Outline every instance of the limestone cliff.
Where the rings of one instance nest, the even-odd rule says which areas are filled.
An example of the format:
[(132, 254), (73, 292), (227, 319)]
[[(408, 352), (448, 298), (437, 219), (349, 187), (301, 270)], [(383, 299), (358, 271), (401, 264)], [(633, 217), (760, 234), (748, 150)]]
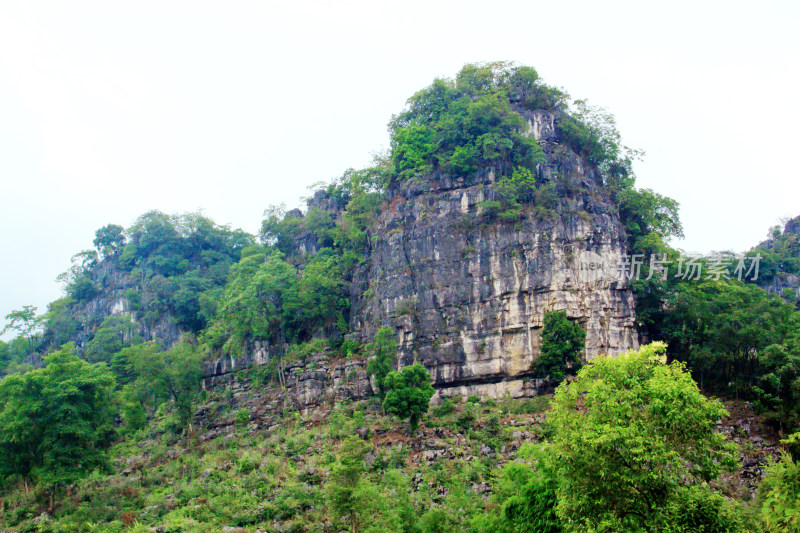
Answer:
[[(400, 367), (419, 359), (430, 371), (438, 388), (471, 386), (474, 392), (502, 393), (495, 384), (525, 375), (538, 353), (544, 312), (563, 309), (586, 329), (586, 358), (637, 347), (633, 296), (629, 284), (617, 279), (615, 266), (625, 253), (625, 240), (615, 208), (604, 193), (598, 172), (559, 142), (554, 124), (557, 117), (544, 111), (524, 113), (530, 125), (528, 135), (534, 135), (546, 152), (546, 161), (537, 168), (539, 183), (556, 182), (557, 209), (545, 214), (532, 210), (517, 223), (485, 222), (481, 203), (490, 198), (498, 172), (493, 169), (458, 177), (436, 174), (423, 181), (409, 181), (391, 191), (390, 207), (381, 214), (369, 260), (353, 288), (352, 327), (362, 340), (368, 340), (380, 326), (394, 327), (400, 339)], [(592, 276), (583, 276), (580, 269), (588, 257), (607, 266)]]
[[(507, 168), (486, 168), (466, 177), (435, 173), (393, 184), (388, 191), (388, 203), (371, 230), (371, 245), (364, 264), (357, 272), (351, 288), (350, 336), (364, 344), (370, 341), (379, 327), (392, 327), (399, 338), (400, 368), (418, 359), (431, 372), (439, 397), (454, 394), (530, 396), (549, 384), (529, 379), (531, 362), (538, 356), (544, 312), (562, 310), (586, 329), (586, 359), (605, 353), (612, 354), (638, 347), (634, 303), (631, 285), (617, 275), (616, 267), (625, 255), (625, 234), (599, 172), (559, 140), (557, 116), (549, 112), (518, 110), (528, 121), (527, 135), (536, 137), (546, 156), (537, 169), (537, 188), (550, 187), (552, 199), (547, 206), (528, 201), (519, 220), (509, 222), (487, 216), (485, 201), (495, 199), (495, 183)], [(207, 387), (228, 380), (234, 371), (269, 359), (269, 349), (261, 347), (241, 359), (223, 358), (207, 366)], [(337, 217), (343, 208), (320, 191), (308, 203)], [(299, 234), (295, 246), (298, 254), (315, 254), (319, 247), (312, 235)], [(294, 381), (298, 384), (312, 378), (319, 393), (333, 381), (302, 370)], [(586, 273), (590, 263), (603, 268)], [(299, 211), (290, 213), (291, 217), (303, 217)], [(316, 403), (308, 397), (300, 404)]]
[(768, 292), (784, 297), (787, 301), (800, 305), (798, 294), (800, 287), (800, 217), (796, 217), (786, 222), (782, 231), (773, 232), (770, 239), (759, 244), (752, 250), (758, 252), (762, 255), (758, 279), (754, 282)]

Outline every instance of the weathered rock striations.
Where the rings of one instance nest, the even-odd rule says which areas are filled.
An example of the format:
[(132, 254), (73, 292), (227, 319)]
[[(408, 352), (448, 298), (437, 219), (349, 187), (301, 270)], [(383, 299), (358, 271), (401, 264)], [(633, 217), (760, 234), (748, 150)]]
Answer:
[[(796, 272), (786, 271), (779, 266), (778, 270), (769, 276), (764, 277), (763, 268), (759, 275), (759, 279), (756, 280), (756, 284), (770, 293), (782, 296), (786, 293), (787, 289), (791, 292), (788, 301), (797, 302), (797, 293), (800, 288), (800, 276)], [(796, 217), (786, 222), (783, 230), (782, 239), (785, 241), (784, 246), (788, 246), (794, 250), (794, 257), (800, 257), (797, 251), (800, 240), (800, 217)], [(755, 249), (761, 249), (773, 252), (776, 244), (773, 238), (759, 244)]]
[[(600, 172), (559, 142), (555, 116), (545, 111), (520, 111), (529, 123), (528, 134), (534, 136), (543, 148), (547, 159), (537, 167), (537, 181), (541, 187), (551, 182), (557, 197), (549, 208), (530, 203), (519, 221), (488, 220), (482, 203), (494, 198), (493, 185), (506, 168), (483, 169), (470, 176), (453, 176), (437, 173), (391, 186), (388, 205), (371, 231), (371, 249), (365, 265), (356, 275), (351, 291), (351, 337), (368, 343), (380, 327), (392, 327), (398, 335), (401, 367), (418, 360), (428, 368), (439, 391), (436, 398), (449, 395), (532, 396), (549, 385), (528, 378), (531, 362), (538, 356), (544, 312), (563, 309), (586, 329), (586, 358), (616, 353), (638, 347), (631, 285), (617, 275), (617, 266), (625, 256), (625, 238), (616, 209), (603, 186)], [(240, 367), (266, 361), (264, 353), (228, 363), (218, 361), (207, 368), (206, 386), (212, 386), (236, 364)], [(337, 214), (342, 206), (331, 206), (323, 193), (317, 193), (308, 204)], [(307, 235), (297, 239), (300, 253), (314, 253), (318, 246)]]
[[(490, 169), (465, 178), (435, 174), (423, 182), (411, 181), (396, 189), (389, 208), (380, 216), (369, 264), (354, 287), (353, 329), (368, 340), (380, 326), (394, 327), (400, 339), (400, 367), (419, 359), (431, 372), (437, 388), (461, 387), (495, 396), (511, 389), (496, 385), (526, 375), (539, 350), (540, 334), (545, 311), (563, 310), (587, 330), (586, 357), (590, 359), (602, 353), (616, 353), (637, 347), (633, 294), (628, 283), (618, 278), (616, 266), (625, 255), (625, 240), (615, 208), (603, 191), (598, 172), (557, 142), (553, 114), (539, 111), (525, 114), (530, 130), (545, 150), (547, 160), (537, 168), (539, 183), (558, 181), (558, 207), (555, 212), (532, 209), (517, 223), (485, 221), (481, 203), (490, 198), (498, 170)], [(591, 263), (605, 267), (587, 272)]]

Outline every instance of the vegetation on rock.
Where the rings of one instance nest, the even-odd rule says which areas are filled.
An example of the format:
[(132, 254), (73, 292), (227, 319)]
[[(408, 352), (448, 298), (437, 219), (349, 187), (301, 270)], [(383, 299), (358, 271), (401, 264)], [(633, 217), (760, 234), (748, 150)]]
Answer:
[[(357, 303), (385, 283), (382, 264), (369, 264), (379, 238), (400, 231), (385, 220), (403, 198), (422, 192), (427, 184), (475, 182), (479, 199), (462, 198), (459, 229), (480, 232), (520, 227), (529, 220), (592, 220), (595, 201), (620, 230), (615, 239), (630, 252), (681, 261), (669, 239), (683, 235), (675, 200), (636, 187), (632, 163), (639, 154), (623, 145), (612, 115), (543, 83), (534, 69), (505, 63), (467, 65), (452, 79), (438, 79), (414, 96), (390, 124), (391, 148), (366, 169), (350, 170), (315, 192), (305, 212), (268, 207), (258, 237), (220, 225), (199, 214), (145, 213), (128, 228), (110, 223), (96, 231), (93, 250), (79, 252), (61, 278), (66, 293), (41, 315), (30, 305), (9, 314), (4, 332), (18, 335), (0, 346), (0, 486), (3, 510), (0, 525), (26, 531), (215, 531), (228, 528), (293, 531), (502, 532), (545, 531), (795, 531), (798, 517), (797, 433), (782, 443), (788, 452), (769, 465), (762, 452), (756, 464), (767, 469), (755, 500), (746, 502), (741, 483), (721, 473), (765, 446), (752, 439), (738, 447), (724, 432), (726, 409), (702, 393), (750, 401), (756, 419), (786, 434), (800, 425), (800, 318), (790, 294), (771, 295), (758, 286), (730, 279), (664, 278), (646, 264), (634, 287), (641, 337), (657, 341), (622, 357), (583, 361), (587, 333), (563, 311), (545, 313), (539, 357), (520, 379), (548, 377), (564, 381), (550, 400), (447, 396), (429, 411), (434, 391), (427, 368), (443, 338), (435, 331), (430, 352), (417, 346), (421, 293), (376, 303), (396, 312), (395, 322), (360, 315)], [(778, 293), (798, 270), (797, 224), (789, 224), (752, 252), (764, 255), (764, 280)], [(457, 325), (460, 302), (450, 305), (447, 287), (436, 285), (432, 309)], [(228, 385), (200, 384), (211, 360), (230, 367)], [(530, 130), (534, 115), (552, 120), (552, 137), (537, 140)], [(570, 164), (588, 169), (578, 181), (558, 172)], [(417, 268), (399, 243), (405, 261), (400, 276), (413, 278)], [(409, 217), (429, 216), (422, 199)], [(454, 358), (481, 357), (485, 344), (474, 353), (456, 352)], [(249, 370), (235, 366), (258, 358), (263, 365)], [(342, 384), (354, 381), (367, 390), (351, 393)], [(480, 255), (470, 242), (459, 257)], [(485, 286), (500, 283), (492, 267)], [(536, 246), (545, 255), (550, 244), (544, 237)], [(299, 401), (302, 396), (319, 395), (313, 403)], [(409, 420), (410, 435), (396, 419)]]

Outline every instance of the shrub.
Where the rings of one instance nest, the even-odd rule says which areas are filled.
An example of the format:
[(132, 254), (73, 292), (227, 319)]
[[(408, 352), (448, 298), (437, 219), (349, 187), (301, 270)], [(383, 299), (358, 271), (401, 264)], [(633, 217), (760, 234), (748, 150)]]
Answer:
[(551, 377), (560, 381), (569, 373), (574, 373), (580, 368), (585, 347), (585, 331), (577, 324), (568, 319), (565, 310), (555, 312), (545, 312), (544, 323), (541, 336), (542, 341), (539, 357), (533, 362), (532, 366), (534, 373), (537, 377)]

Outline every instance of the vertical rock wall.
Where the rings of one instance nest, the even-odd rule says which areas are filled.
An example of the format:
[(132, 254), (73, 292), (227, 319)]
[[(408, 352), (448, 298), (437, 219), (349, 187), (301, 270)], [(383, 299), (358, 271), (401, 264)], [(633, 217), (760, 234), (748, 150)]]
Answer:
[[(487, 169), (472, 176), (433, 175), (424, 180), (408, 182), (394, 190), (390, 207), (380, 217), (369, 262), (354, 284), (352, 325), (364, 341), (372, 337), (379, 327), (391, 326), (399, 335), (401, 350), (400, 367), (419, 359), (431, 372), (437, 387), (481, 386), (496, 391), (498, 384), (526, 374), (539, 352), (541, 328), (545, 311), (563, 310), (586, 329), (586, 358), (628, 350), (637, 346), (633, 295), (629, 284), (617, 276), (616, 266), (627, 252), (617, 213), (602, 188), (598, 172), (573, 153), (558, 144), (552, 114), (540, 111), (524, 113), (529, 122), (529, 135), (534, 135), (546, 151), (546, 161), (537, 168), (537, 181), (543, 185), (553, 180), (558, 200), (555, 209), (536, 208), (536, 204), (526, 206), (525, 216), (516, 222), (486, 219), (482, 203), (492, 197), (492, 185), (504, 169)], [(602, 264), (605, 268), (587, 274), (588, 263)]]

